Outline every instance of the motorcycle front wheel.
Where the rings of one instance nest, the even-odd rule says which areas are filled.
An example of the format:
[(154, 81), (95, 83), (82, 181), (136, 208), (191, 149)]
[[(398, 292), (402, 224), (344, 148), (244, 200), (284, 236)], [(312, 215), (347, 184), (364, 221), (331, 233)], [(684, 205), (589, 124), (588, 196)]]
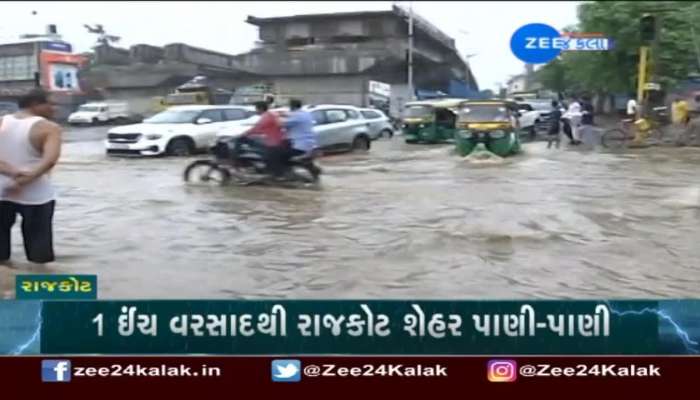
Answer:
[(191, 163), (187, 166), (184, 172), (184, 179), (188, 184), (218, 186), (223, 186), (229, 183), (231, 179), (231, 175), (227, 169), (222, 167), (214, 161), (208, 160), (199, 160)]

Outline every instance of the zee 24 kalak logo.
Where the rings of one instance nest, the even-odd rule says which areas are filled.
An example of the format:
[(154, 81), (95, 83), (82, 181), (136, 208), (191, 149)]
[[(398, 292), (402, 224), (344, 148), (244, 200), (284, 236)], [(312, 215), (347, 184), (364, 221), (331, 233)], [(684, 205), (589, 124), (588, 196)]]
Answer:
[(613, 48), (613, 40), (605, 37), (599, 33), (561, 33), (549, 25), (541, 23), (531, 23), (521, 27), (514, 32), (510, 41), (511, 50), (516, 57), (527, 64), (544, 64), (558, 57), (562, 51), (606, 51)]

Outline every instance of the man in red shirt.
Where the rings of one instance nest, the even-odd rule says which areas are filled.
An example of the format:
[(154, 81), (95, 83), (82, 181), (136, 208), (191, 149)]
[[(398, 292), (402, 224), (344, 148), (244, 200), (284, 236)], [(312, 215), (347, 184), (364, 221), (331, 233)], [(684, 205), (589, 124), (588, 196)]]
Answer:
[(265, 156), (268, 169), (271, 174), (276, 177), (281, 177), (284, 172), (284, 167), (283, 156), (286, 143), (286, 139), (278, 116), (268, 110), (268, 102), (258, 102), (255, 104), (256, 112), (261, 116), (257, 123), (243, 134), (243, 140), (256, 136), (261, 137), (265, 147)]

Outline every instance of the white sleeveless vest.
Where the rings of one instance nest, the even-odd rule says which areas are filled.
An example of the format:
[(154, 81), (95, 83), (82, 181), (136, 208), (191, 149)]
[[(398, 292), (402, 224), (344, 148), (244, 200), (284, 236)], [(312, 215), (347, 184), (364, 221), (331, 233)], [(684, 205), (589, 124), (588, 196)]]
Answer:
[[(0, 126), (0, 160), (5, 162), (21, 170), (31, 170), (41, 162), (41, 153), (31, 144), (30, 133), (32, 126), (44, 118), (38, 116), (19, 119), (12, 115), (5, 115), (2, 119)], [(10, 177), (0, 174), (0, 200), (8, 201), (25, 205), (39, 205), (55, 200), (55, 191), (47, 174), (41, 176), (19, 190), (8, 193), (5, 189), (14, 183)]]

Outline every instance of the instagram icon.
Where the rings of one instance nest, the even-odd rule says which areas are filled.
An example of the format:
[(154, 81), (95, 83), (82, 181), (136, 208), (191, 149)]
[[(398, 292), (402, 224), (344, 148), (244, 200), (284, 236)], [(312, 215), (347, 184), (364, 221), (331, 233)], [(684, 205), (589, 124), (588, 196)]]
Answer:
[(490, 382), (515, 382), (517, 377), (516, 372), (517, 368), (517, 364), (515, 360), (497, 360), (489, 360), (487, 368), (487, 377)]

